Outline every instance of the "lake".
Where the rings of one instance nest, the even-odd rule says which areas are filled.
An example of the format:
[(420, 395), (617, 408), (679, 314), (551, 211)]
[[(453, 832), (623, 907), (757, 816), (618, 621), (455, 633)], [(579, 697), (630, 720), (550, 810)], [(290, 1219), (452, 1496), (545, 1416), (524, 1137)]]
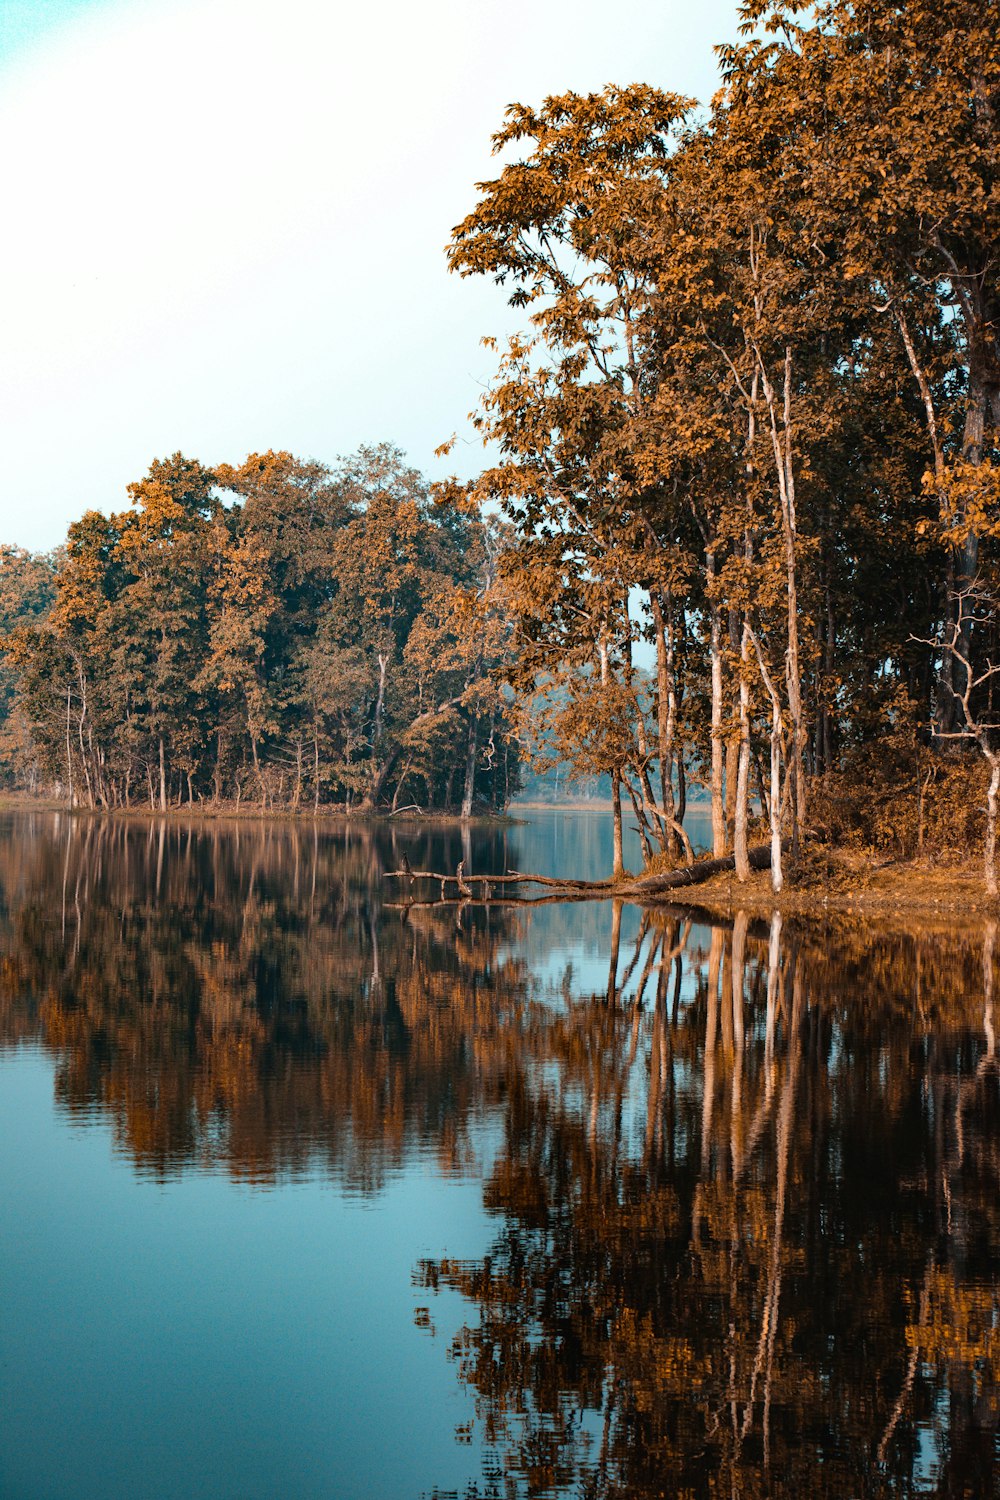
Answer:
[(601, 903), (407, 905), (399, 882), (382, 878), (407, 855), (414, 868), (602, 876), (610, 869), (610, 813), (544, 811), (463, 835), (449, 826), (113, 821), (46, 813), (0, 814), (0, 1495), (5, 1500), (426, 1500), (537, 1497), (987, 1496), (1000, 1492), (1000, 1076), (995, 1009), (996, 924), (915, 928), (708, 918)]

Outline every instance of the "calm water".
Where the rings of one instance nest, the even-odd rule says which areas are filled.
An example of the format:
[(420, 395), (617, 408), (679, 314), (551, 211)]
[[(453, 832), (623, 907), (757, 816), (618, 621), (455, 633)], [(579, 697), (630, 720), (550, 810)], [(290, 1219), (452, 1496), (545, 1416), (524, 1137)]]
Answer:
[(417, 834), (387, 828), (315, 833), (282, 825), (115, 824), (56, 816), (0, 816), (0, 1493), (4, 1500), (334, 1500), (433, 1497), (986, 1496), (998, 1493), (1000, 1321), (1000, 1095), (992, 990), (1000, 940), (982, 927), (910, 936), (734, 921), (724, 927), (603, 904), (392, 908), (399, 893), (380, 877), (407, 852), (415, 868), (527, 869), (596, 876), (611, 860), (607, 817), (543, 813), (505, 831)]

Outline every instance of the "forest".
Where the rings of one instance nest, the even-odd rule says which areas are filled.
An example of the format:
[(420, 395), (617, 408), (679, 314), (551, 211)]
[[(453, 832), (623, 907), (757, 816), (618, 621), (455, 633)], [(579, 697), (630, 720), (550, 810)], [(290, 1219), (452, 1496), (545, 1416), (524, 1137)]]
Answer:
[(267, 807), (503, 806), (516, 783), (521, 747), (534, 741), (577, 776), (611, 778), (620, 875), (622, 800), (633, 810), (649, 864), (690, 853), (682, 819), (691, 786), (711, 800), (713, 853), (732, 850), (738, 879), (748, 878), (751, 842), (768, 839), (774, 890), (807, 838), (855, 842), (905, 855), (982, 847), (987, 891), (996, 895), (996, 834), (1000, 789), (1000, 357), (998, 353), (1000, 2), (745, 0), (738, 45), (718, 47), (723, 83), (710, 107), (644, 83), (511, 105), (493, 140), (500, 165), (447, 245), (454, 273), (494, 279), (522, 326), (494, 348), (497, 372), (474, 415), (488, 464), (475, 479), (426, 488), (393, 449), (366, 450), (331, 471), (275, 453), (210, 472), (181, 457), (155, 463), (122, 516), (84, 516), (54, 559), (5, 552), (0, 570), (5, 649), (4, 763), (8, 777), (95, 805), (248, 797)]
[(70, 528), (65, 547), (49, 558), (7, 548), (0, 558), (7, 672), (0, 688), (6, 775), (31, 790), (48, 787), (77, 806), (110, 809), (146, 804), (155, 810), (212, 799), (276, 808), (443, 806), (504, 806), (516, 784), (518, 760), (510, 742), (507, 708), (495, 673), (508, 651), (509, 627), (493, 601), (499, 530), (466, 510), (432, 502), (422, 479), (390, 445), (361, 450), (334, 469), (271, 452), (211, 471), (179, 454), (153, 463), (146, 478), (130, 486), (131, 510), (107, 516), (91, 511)]

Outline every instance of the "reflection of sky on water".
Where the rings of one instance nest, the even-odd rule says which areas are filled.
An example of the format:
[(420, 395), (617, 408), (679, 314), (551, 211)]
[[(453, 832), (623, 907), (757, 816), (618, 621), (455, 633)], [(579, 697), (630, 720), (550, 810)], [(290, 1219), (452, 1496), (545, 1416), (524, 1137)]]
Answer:
[[(541, 905), (529, 911), (517, 939), (506, 951), (522, 955), (529, 964), (540, 993), (569, 991), (575, 994), (590, 994), (607, 989), (613, 918), (611, 902), (603, 901)], [(515, 809), (516, 825), (508, 831), (510, 867), (529, 873), (592, 880), (607, 878), (612, 867), (613, 823), (610, 809), (584, 810)], [(641, 909), (626, 903), (622, 910), (620, 972), (631, 957), (642, 920)], [(708, 846), (711, 836), (708, 810), (699, 807), (690, 810), (684, 822), (696, 852)], [(631, 816), (625, 815), (623, 850), (626, 867), (638, 874), (643, 864), (642, 849)], [(686, 971), (682, 996), (690, 995), (690, 975)], [(635, 976), (641, 973), (643, 961), (640, 957)]]

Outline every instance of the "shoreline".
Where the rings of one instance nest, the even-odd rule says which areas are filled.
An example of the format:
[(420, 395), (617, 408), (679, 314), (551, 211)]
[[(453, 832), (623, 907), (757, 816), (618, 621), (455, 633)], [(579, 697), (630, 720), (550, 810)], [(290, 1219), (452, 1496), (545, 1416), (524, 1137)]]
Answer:
[(775, 911), (785, 916), (825, 919), (874, 921), (881, 917), (910, 917), (951, 923), (1000, 917), (1000, 901), (987, 895), (981, 865), (971, 860), (938, 861), (907, 859), (879, 862), (857, 851), (841, 850), (812, 850), (796, 870), (791, 860), (786, 860), (785, 887), (779, 895), (771, 890), (769, 870), (754, 872), (742, 885), (731, 872), (715, 876), (700, 884), (665, 892), (662, 898), (642, 904), (654, 907), (697, 908), (727, 920), (741, 910), (752, 917), (769, 919)]
[(72, 807), (53, 799), (22, 797), (15, 794), (0, 794), (0, 812), (37, 812), (60, 813), (72, 818), (118, 821), (138, 820), (148, 822), (238, 822), (271, 823), (307, 827), (312, 825), (346, 827), (374, 824), (419, 827), (448, 826), (502, 826), (518, 823), (516, 812), (475, 812), (464, 821), (460, 813), (434, 810), (422, 814), (406, 808), (394, 814), (390, 811), (355, 811), (326, 807), (318, 813), (305, 809), (286, 809), (268, 810), (252, 804), (237, 806), (232, 803), (180, 805), (161, 810), (139, 805), (130, 808)]
[[(612, 884), (593, 892), (593, 898), (623, 901), (650, 909), (698, 910), (727, 921), (740, 911), (753, 918), (770, 919), (773, 913), (801, 918), (874, 921), (881, 917), (908, 918), (952, 923), (1000, 917), (1000, 902), (986, 894), (981, 863), (976, 859), (905, 858), (882, 860), (860, 850), (815, 848), (807, 851), (797, 864), (786, 857), (784, 890), (776, 896), (771, 889), (769, 870), (755, 871), (742, 885), (731, 871), (643, 898), (631, 888), (648, 872), (638, 871), (623, 882), (620, 896)], [(230, 804), (172, 807), (163, 812), (145, 807), (125, 809), (70, 808), (56, 800), (0, 793), (0, 813), (61, 813), (81, 821), (275, 824), (289, 827), (342, 829), (381, 826), (411, 829), (517, 827), (518, 813), (607, 811), (592, 804), (513, 804), (505, 813), (477, 813), (465, 821), (458, 813), (372, 812), (267, 810)], [(580, 900), (582, 893), (567, 893), (566, 899)]]

